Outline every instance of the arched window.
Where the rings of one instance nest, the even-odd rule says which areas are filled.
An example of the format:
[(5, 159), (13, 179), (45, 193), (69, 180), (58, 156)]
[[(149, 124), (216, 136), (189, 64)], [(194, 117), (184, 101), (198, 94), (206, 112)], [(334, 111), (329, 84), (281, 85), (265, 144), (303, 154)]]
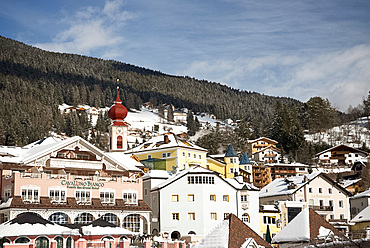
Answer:
[(114, 238), (111, 236), (105, 236), (101, 238), (101, 241), (110, 240), (114, 241)]
[(16, 243), (29, 243), (31, 240), (27, 237), (20, 237), (16, 239), (15, 242)]
[(108, 213), (104, 214), (101, 218), (106, 221), (116, 225), (117, 226), (119, 226), (119, 220), (117, 216), (118, 215), (116, 215), (112, 213)]
[(246, 213), (245, 212), (242, 216), (241, 220), (245, 223), (249, 223), (250, 221), (249, 215)]
[(133, 232), (140, 232), (140, 215), (136, 214), (130, 214), (124, 218), (122, 227), (127, 229)]
[(66, 248), (71, 248), (72, 246), (72, 238), (70, 237), (68, 237), (66, 241)]
[(188, 234), (191, 235), (196, 235), (196, 232), (192, 231), (189, 231)]
[(177, 231), (173, 231), (171, 234), (171, 239), (174, 240), (178, 240), (182, 237), (181, 236), (180, 232)]
[(123, 147), (123, 140), (122, 136), (117, 136), (117, 149), (122, 149)]
[(38, 237), (37, 239), (36, 237), (35, 244), (35, 248), (49, 248), (49, 242), (48, 238), (44, 237)]
[(89, 213), (82, 213), (80, 214), (75, 218), (74, 223), (77, 224), (87, 224), (93, 221), (94, 219), (93, 215)]
[(63, 248), (63, 241), (64, 241), (62, 237), (58, 236), (59, 237), (55, 237), (54, 239), (57, 243), (57, 248)]
[(67, 214), (61, 212), (57, 212), (50, 215), (48, 220), (53, 223), (58, 224), (68, 224), (69, 222), (69, 218)]

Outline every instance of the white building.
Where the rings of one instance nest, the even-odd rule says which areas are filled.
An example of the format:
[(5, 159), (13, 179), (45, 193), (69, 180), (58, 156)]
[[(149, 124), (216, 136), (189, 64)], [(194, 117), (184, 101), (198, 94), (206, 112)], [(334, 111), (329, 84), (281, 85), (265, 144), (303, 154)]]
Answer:
[(195, 165), (172, 176), (164, 171), (152, 171), (143, 176), (144, 198), (143, 198), (152, 209), (152, 232), (169, 233), (172, 238), (180, 238), (181, 236), (192, 235), (203, 236), (210, 232), (216, 225), (231, 213), (235, 214), (256, 232), (259, 233), (260, 229), (259, 223), (259, 212), (258, 189), (247, 183), (233, 179), (223, 179), (217, 173)]
[(369, 154), (365, 152), (342, 144), (331, 148), (316, 154), (316, 157), (318, 160), (319, 165), (324, 165), (328, 166), (335, 165), (352, 165), (357, 161), (365, 159), (368, 155)]
[(336, 223), (336, 226), (347, 225), (349, 218), (350, 220), (349, 209), (349, 199), (350, 193), (323, 173), (317, 172), (306, 175), (276, 179), (265, 187), (261, 189), (260, 196), (260, 200), (261, 204), (266, 204), (273, 203), (277, 201), (290, 201), (307, 202), (309, 206), (328, 221), (332, 223)]

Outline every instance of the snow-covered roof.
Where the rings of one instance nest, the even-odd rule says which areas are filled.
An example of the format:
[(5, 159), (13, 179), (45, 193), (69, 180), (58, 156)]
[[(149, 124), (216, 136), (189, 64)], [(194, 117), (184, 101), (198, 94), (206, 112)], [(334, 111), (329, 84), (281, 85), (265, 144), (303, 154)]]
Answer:
[(193, 166), (181, 171), (178, 173), (171, 176), (165, 181), (159, 184), (151, 190), (157, 190), (165, 187), (170, 184), (179, 179), (187, 174), (191, 173), (195, 173), (200, 174), (198, 173), (211, 174), (217, 174), (216, 172), (209, 170), (199, 166)]
[[(313, 173), (301, 176), (296, 176), (284, 178), (280, 178), (276, 179), (269, 184), (262, 188), (259, 194), (260, 198), (273, 196), (280, 195), (289, 195), (294, 193), (307, 183), (315, 178), (321, 174), (321, 172), (315, 172)], [(290, 185), (296, 185), (296, 187), (287, 187)]]
[(263, 152), (267, 150), (271, 150), (270, 149), (275, 151), (280, 152), (280, 149), (272, 145), (269, 145), (264, 148), (253, 153), (252, 154), (252, 155), (257, 154)]
[(67, 234), (78, 235), (78, 231), (75, 231), (67, 227), (62, 226), (51, 222), (39, 216), (34, 213), (29, 212), (25, 212), (20, 214), (14, 219), (8, 221), (0, 225), (0, 237), (15, 237), (27, 235), (27, 236), (52, 235), (58, 235)]
[(343, 180), (341, 184), (343, 188), (346, 188), (360, 181), (362, 179), (352, 179), (354, 180), (350, 179), (352, 180)]
[(369, 189), (363, 192), (357, 194), (350, 198), (352, 199), (356, 199), (366, 197), (370, 197), (370, 187)]
[(309, 165), (300, 163), (270, 163), (265, 165), (271, 167), (277, 166), (292, 167), (309, 167)]
[(278, 142), (272, 139), (265, 137), (261, 137), (253, 140), (248, 140), (248, 143), (252, 143), (256, 142), (260, 140), (265, 140), (271, 142), (269, 143), (277, 144)]
[(223, 178), (223, 179), (235, 188), (239, 190), (254, 190), (259, 191), (259, 188), (258, 188), (253, 185), (249, 183), (244, 182), (240, 182), (237, 178)]
[(155, 178), (160, 178), (167, 179), (172, 176), (172, 173), (170, 171), (162, 170), (151, 170), (148, 172), (144, 174), (146, 175), (142, 176), (143, 181), (144, 179)]
[(356, 223), (363, 222), (370, 222), (370, 206), (368, 206), (365, 208), (353, 218), (350, 222)]
[(74, 144), (78, 145), (87, 151), (91, 152), (100, 157), (104, 160), (119, 167), (115, 168), (108, 168), (106, 169), (117, 170), (124, 169), (130, 171), (142, 172), (138, 167), (142, 167), (142, 164), (131, 158), (127, 155), (120, 153), (106, 153), (102, 151), (82, 138), (78, 136), (73, 137), (64, 139), (59, 139), (52, 137), (46, 138), (36, 142), (30, 144), (21, 148), (17, 147), (0, 147), (0, 162), (4, 163), (25, 164), (31, 163), (33, 161), (44, 156), (57, 152), (63, 149), (65, 149)]
[(215, 228), (202, 239), (194, 248), (211, 248), (218, 247), (227, 248), (229, 243), (229, 220), (223, 220), (222, 222), (218, 224)]
[(273, 237), (272, 242), (273, 243), (295, 242), (300, 241), (309, 241), (310, 239), (310, 235), (309, 214), (309, 208), (305, 208), (286, 226), (278, 233)]
[(347, 150), (347, 151), (361, 153), (366, 155), (369, 154), (363, 151), (349, 146), (344, 144), (340, 144), (340, 145), (335, 146), (323, 151), (316, 154), (316, 156), (320, 156), (320, 155), (333, 150), (337, 150), (339, 148), (343, 148)]
[[(151, 139), (144, 143), (126, 152), (129, 153), (135, 153), (147, 151), (157, 150), (161, 150), (171, 148), (181, 147), (183, 148), (194, 149), (206, 152), (208, 152), (208, 150), (192, 143), (179, 138), (174, 134), (172, 133), (168, 133), (163, 135), (151, 138)], [(169, 142), (165, 142), (165, 138), (167, 136), (168, 140), (167, 141)]]

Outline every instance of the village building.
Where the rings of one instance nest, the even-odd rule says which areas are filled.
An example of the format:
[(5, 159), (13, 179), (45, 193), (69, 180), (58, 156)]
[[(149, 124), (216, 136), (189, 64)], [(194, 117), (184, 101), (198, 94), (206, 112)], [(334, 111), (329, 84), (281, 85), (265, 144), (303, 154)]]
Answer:
[(318, 212), (323, 218), (332, 223), (336, 223), (336, 227), (343, 229), (344, 233), (348, 231), (348, 222), (350, 218), (349, 210), (350, 208), (349, 201), (350, 193), (323, 173), (316, 172), (306, 175), (275, 179), (268, 185), (261, 189), (260, 196), (260, 204), (273, 204), (279, 201), (295, 201), (304, 203), (308, 203), (309, 207)]
[(270, 167), (271, 179), (273, 180), (277, 178), (283, 178), (293, 176), (303, 176), (301, 175), (309, 174), (309, 165), (298, 163), (269, 163), (265, 164), (268, 167)]
[(234, 178), (223, 178), (217, 173), (199, 166), (194, 166), (172, 175), (166, 171), (151, 171), (143, 176), (144, 199), (152, 209), (153, 213), (152, 220), (152, 233), (168, 233), (171, 238), (178, 239), (185, 236), (193, 236), (193, 239), (203, 237), (213, 229), (218, 223), (226, 218), (230, 213), (234, 214), (256, 232), (260, 233), (259, 212), (258, 189), (247, 183), (243, 182), (242, 177)]
[(140, 145), (126, 152), (126, 154), (133, 154), (148, 168), (154, 170), (165, 170), (169, 171), (178, 170), (183, 170), (192, 166), (198, 165), (206, 168), (208, 150), (191, 143), (183, 139), (172, 133), (166, 133), (156, 137), (154, 137)]
[(317, 160), (319, 165), (328, 166), (335, 166), (352, 165), (356, 162), (360, 160), (366, 159), (369, 154), (365, 152), (355, 148), (342, 144), (328, 149), (316, 154), (316, 156), (315, 156)]
[(280, 211), (277, 205), (260, 205), (260, 211), (259, 209), (260, 217), (260, 236), (265, 240), (266, 240), (266, 236), (269, 232), (272, 238), (278, 233), (280, 232), (281, 228), (281, 220)]
[(249, 140), (246, 145), (247, 147), (247, 153), (251, 158), (251, 159), (259, 164), (276, 163), (278, 163), (281, 159), (281, 154), (280, 149), (276, 146), (278, 142), (274, 140), (264, 137), (260, 137), (260, 138), (253, 140)]
[(350, 198), (350, 202), (351, 210), (350, 208), (351, 219), (352, 219), (364, 209), (369, 206), (370, 206), (370, 189), (369, 189), (365, 191), (357, 194), (351, 197)]
[(58, 224), (84, 224), (89, 223), (96, 219), (100, 218), (138, 234), (148, 233), (151, 228), (150, 223), (151, 209), (142, 199), (142, 164), (121, 152), (125, 147), (126, 142), (125, 129), (126, 125), (124, 121), (127, 111), (121, 103), (117, 92), (117, 99), (109, 112), (109, 116), (114, 120), (110, 128), (111, 132), (111, 152), (104, 152), (80, 137), (71, 137), (63, 140), (51, 137), (38, 141), (23, 147), (0, 147), (0, 167), (1, 171), (0, 192), (1, 201), (0, 208), (1, 222), (13, 219), (21, 213), (28, 211), (38, 214), (45, 219)]

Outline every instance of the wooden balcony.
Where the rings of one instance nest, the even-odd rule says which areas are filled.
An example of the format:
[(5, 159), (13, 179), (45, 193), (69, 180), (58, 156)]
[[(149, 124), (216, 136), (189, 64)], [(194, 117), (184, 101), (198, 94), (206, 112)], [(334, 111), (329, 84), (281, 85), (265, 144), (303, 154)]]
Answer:
[(333, 211), (333, 206), (311, 206), (309, 207), (316, 211)]

